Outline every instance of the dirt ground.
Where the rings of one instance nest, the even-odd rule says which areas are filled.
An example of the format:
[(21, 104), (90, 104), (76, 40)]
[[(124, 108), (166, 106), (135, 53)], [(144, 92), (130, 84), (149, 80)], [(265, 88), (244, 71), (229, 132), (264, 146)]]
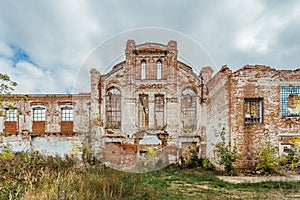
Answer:
[(300, 182), (300, 175), (291, 175), (287, 176), (218, 176), (218, 178), (224, 181), (231, 183), (236, 183), (234, 184), (243, 183), (254, 183), (263, 182), (274, 181), (293, 182)]

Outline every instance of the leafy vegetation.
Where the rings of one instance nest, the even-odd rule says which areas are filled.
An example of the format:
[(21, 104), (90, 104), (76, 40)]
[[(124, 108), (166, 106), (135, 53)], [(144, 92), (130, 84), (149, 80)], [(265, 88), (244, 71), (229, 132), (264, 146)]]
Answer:
[(221, 138), (221, 142), (216, 145), (217, 150), (218, 164), (219, 164), (224, 167), (225, 171), (228, 172), (229, 172), (235, 168), (234, 163), (238, 157), (237, 146), (234, 144), (233, 146), (230, 140), (228, 141), (230, 142), (226, 142), (226, 132), (224, 126), (221, 131), (218, 133), (216, 133), (216, 136)]
[(276, 148), (271, 142), (270, 136), (268, 130), (266, 129), (264, 133), (264, 135), (260, 143), (259, 144), (258, 153), (259, 151), (259, 161), (257, 165), (256, 166), (255, 170), (263, 174), (267, 174), (274, 170), (278, 165), (278, 160), (276, 156)]
[(182, 156), (181, 158), (182, 166), (190, 169), (195, 168), (200, 168), (208, 170), (212, 170), (214, 169), (214, 165), (211, 163), (209, 159), (201, 157), (197, 152), (196, 150), (196, 146), (195, 145), (191, 145), (184, 151)]

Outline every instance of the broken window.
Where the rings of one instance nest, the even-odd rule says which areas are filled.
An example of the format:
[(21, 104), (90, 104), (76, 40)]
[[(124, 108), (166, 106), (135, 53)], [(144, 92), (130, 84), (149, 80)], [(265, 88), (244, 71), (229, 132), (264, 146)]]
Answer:
[(157, 62), (157, 78), (158, 80), (162, 78), (162, 64), (160, 60)]
[(162, 128), (164, 125), (164, 95), (158, 94), (156, 95), (155, 96), (154, 114), (154, 122), (156, 127), (158, 128)]
[(148, 95), (144, 94), (140, 94), (139, 96), (138, 119), (139, 127), (144, 128), (148, 127), (149, 121), (149, 102)]
[(66, 121), (64, 122), (69, 121), (73, 121), (73, 110), (74, 109), (70, 108), (65, 107), (67, 108), (62, 108), (61, 111), (61, 121)]
[(16, 122), (17, 120), (17, 109), (15, 108), (9, 108), (5, 110), (6, 121), (9, 122)]
[(141, 79), (145, 79), (146, 77), (146, 62), (144, 61), (142, 61), (141, 66)]
[(109, 89), (106, 94), (106, 127), (108, 128), (112, 128), (117, 129), (121, 128), (121, 93), (118, 88), (113, 87)]
[(245, 123), (249, 124), (257, 123), (261, 123), (263, 122), (263, 118), (262, 114), (263, 110), (263, 103), (262, 99), (244, 99), (244, 117)]
[(45, 115), (46, 117), (45, 108), (41, 107), (37, 107), (33, 109), (33, 121), (45, 121)]
[(196, 94), (194, 90), (192, 88), (188, 87), (189, 88), (184, 89), (182, 93), (181, 104), (181, 112), (182, 126), (185, 132), (189, 133), (195, 130), (196, 130), (196, 108), (197, 110), (196, 101)]
[(296, 116), (300, 116), (300, 86), (281, 86), (280, 89), (281, 112), (281, 116), (286, 116), (291, 117)]

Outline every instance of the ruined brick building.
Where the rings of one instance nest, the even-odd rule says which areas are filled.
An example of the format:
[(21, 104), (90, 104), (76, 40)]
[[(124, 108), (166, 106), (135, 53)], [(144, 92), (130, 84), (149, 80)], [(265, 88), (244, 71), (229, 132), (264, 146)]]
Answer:
[[(7, 115), (0, 117), (0, 132), (8, 132), (12, 134), (65, 134), (70, 135), (91, 132), (101, 148), (109, 150), (104, 154), (114, 162), (125, 164), (135, 157), (119, 158), (124, 155), (123, 151), (141, 154), (148, 151), (151, 146), (163, 154), (163, 158), (171, 162), (178, 160), (183, 149), (194, 144), (198, 153), (202, 156), (206, 156), (214, 161), (216, 155), (215, 146), (219, 141), (214, 135), (224, 127), (228, 133), (227, 139), (236, 143), (242, 156), (240, 166), (253, 166), (257, 160), (257, 145), (267, 131), (269, 133), (273, 144), (278, 146), (278, 156), (289, 149), (289, 142), (292, 137), (300, 134), (300, 69), (294, 70), (278, 70), (265, 66), (246, 66), (236, 71), (230, 70), (227, 66), (223, 66), (220, 71), (214, 73), (211, 67), (203, 67), (198, 75), (187, 64), (178, 60), (178, 51), (176, 41), (171, 41), (166, 45), (154, 43), (146, 43), (137, 45), (134, 40), (127, 40), (125, 52), (125, 60), (117, 64), (107, 74), (102, 74), (95, 69), (91, 69), (91, 89), (90, 93), (67, 95), (13, 95), (5, 97), (2, 112)], [(116, 151), (116, 145), (121, 151)]]

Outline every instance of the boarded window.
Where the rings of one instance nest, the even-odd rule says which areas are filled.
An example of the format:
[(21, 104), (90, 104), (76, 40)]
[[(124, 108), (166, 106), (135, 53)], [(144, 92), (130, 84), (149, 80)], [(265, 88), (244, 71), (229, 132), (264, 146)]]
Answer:
[(39, 107), (35, 108), (33, 110), (33, 121), (45, 121), (46, 114), (45, 112), (45, 108)]
[(281, 86), (280, 88), (280, 92), (281, 116), (290, 116), (288, 117), (296, 116), (300, 116), (300, 86)]
[(146, 77), (146, 62), (144, 61), (142, 61), (141, 66), (141, 79), (145, 79)]
[(157, 64), (157, 78), (158, 80), (162, 78), (162, 65), (161, 61), (158, 61)]
[(61, 121), (73, 121), (73, 109), (71, 108), (62, 108), (61, 111)]
[(17, 109), (15, 108), (11, 108), (13, 109), (6, 109), (5, 111), (6, 121), (9, 122), (16, 122), (17, 120)]
[(155, 96), (154, 114), (154, 120), (155, 120), (154, 122), (156, 127), (158, 128), (162, 128), (164, 125), (164, 95), (158, 94), (156, 95)]
[(149, 102), (148, 95), (144, 94), (140, 94), (139, 97), (139, 105), (138, 110), (139, 108), (138, 115), (138, 121), (139, 127), (144, 128), (148, 127), (149, 121)]
[(196, 94), (195, 92), (191, 87), (184, 89), (182, 93), (181, 104), (181, 116), (182, 126), (185, 132), (189, 133), (196, 130), (196, 108), (197, 110), (196, 101)]
[(113, 87), (108, 90), (106, 94), (106, 127), (108, 128), (112, 128), (117, 129), (121, 128), (121, 93), (117, 88)]
[(244, 120), (246, 124), (261, 123), (263, 122), (263, 103), (262, 99), (244, 99)]

